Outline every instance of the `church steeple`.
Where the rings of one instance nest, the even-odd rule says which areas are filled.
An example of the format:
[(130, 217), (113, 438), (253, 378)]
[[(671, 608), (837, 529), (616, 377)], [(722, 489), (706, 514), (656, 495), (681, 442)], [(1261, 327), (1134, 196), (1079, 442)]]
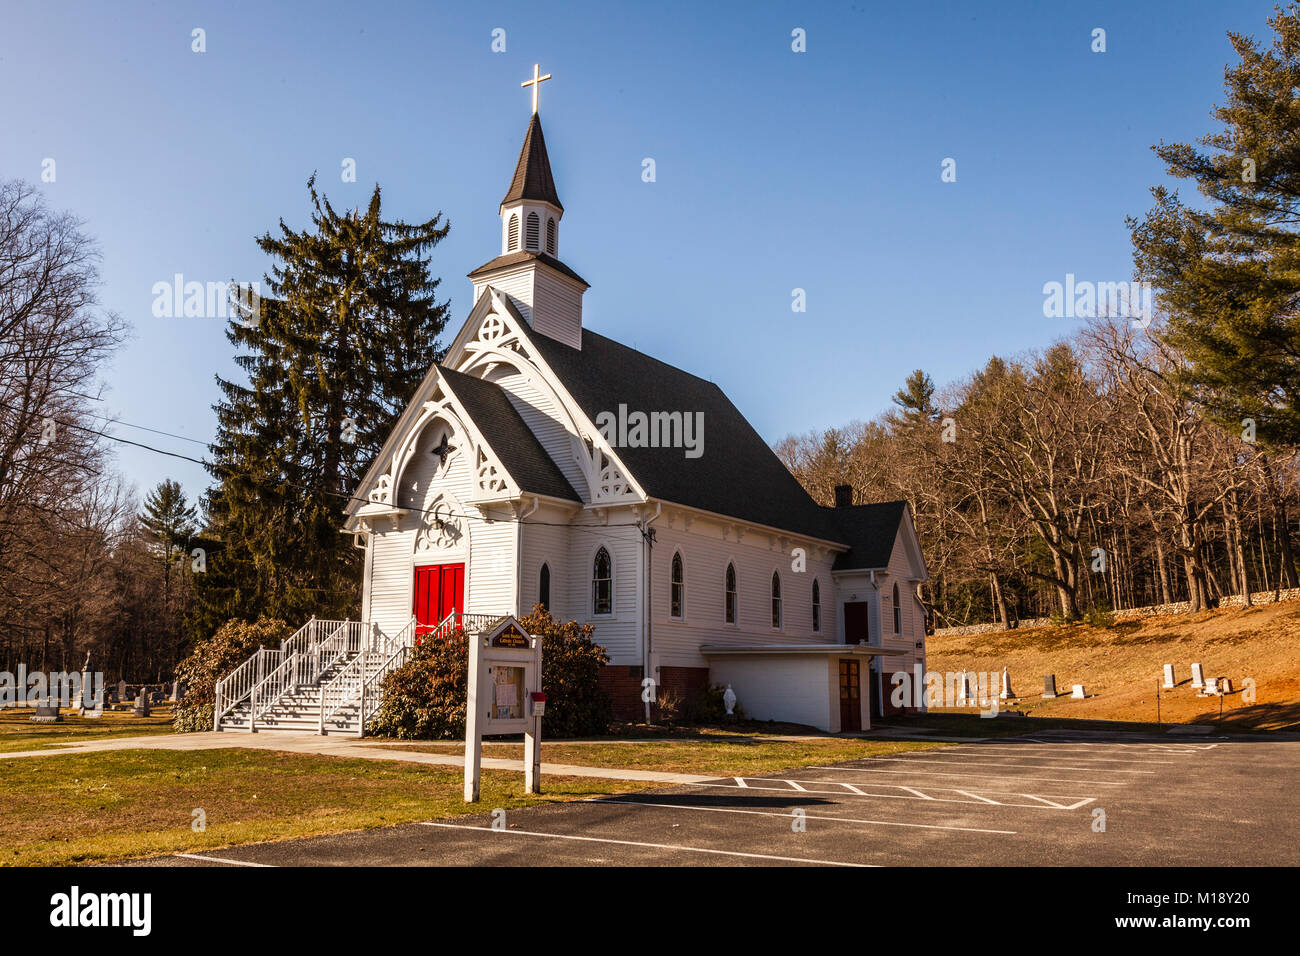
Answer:
[(543, 252), (552, 256), (558, 256), (558, 226), (564, 211), (557, 193), (538, 113), (533, 113), (531, 118), (508, 191), (500, 204), (499, 213), (502, 223), (502, 255), (522, 251)]
[(538, 113), (533, 113), (521, 150), (509, 189), (501, 204), (503, 209), (507, 204), (523, 200), (534, 200), (550, 203), (562, 212), (563, 208), (556, 190)]
[(551, 78), (535, 65), (533, 77), (521, 86), (533, 86), (533, 110), (508, 191), (498, 207), (501, 224), (501, 255), (470, 273), (476, 301), (489, 285), (509, 296), (533, 328), (574, 347), (581, 348), (582, 296), (589, 285), (558, 259), (559, 223), (564, 211), (559, 199), (537, 109), (537, 93), (540, 83)]

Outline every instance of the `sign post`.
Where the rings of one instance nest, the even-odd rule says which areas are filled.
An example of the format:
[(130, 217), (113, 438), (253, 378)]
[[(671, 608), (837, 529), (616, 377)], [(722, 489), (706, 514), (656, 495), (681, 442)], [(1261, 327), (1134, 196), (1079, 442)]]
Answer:
[(513, 616), (506, 616), (491, 629), (470, 638), (466, 722), (464, 802), (477, 802), (480, 796), (482, 741), (483, 734), (523, 734), (525, 786), (526, 793), (540, 793), (540, 757), (541, 723), (547, 697), (541, 690), (542, 647), (540, 639), (527, 635)]

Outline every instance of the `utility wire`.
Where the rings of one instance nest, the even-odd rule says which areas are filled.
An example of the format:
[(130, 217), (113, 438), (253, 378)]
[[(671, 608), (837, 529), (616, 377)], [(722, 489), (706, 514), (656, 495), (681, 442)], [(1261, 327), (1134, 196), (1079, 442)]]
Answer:
[[(56, 424), (150, 452), (198, 464), (210, 470), (221, 470), (223, 466), (180, 453), (170, 451), (120, 437), (75, 423), (49, 417)], [(539, 521), (523, 521), (527, 525), (561, 527), (597, 533), (603, 528), (624, 527), (640, 528), (640, 522), (622, 522), (591, 527), (567, 523)], [(434, 516), (439, 519), (449, 517), (494, 524), (499, 520), (464, 513), (444, 512), (440, 514), (437, 510), (412, 506), (403, 510)], [(368, 504), (371, 500), (344, 493), (317, 488), (282, 479), (279, 484), (307, 492), (318, 492), (347, 501), (353, 501)], [(117, 420), (103, 419), (118, 424), (166, 435), (166, 432)], [(14, 407), (0, 400), (0, 406), (15, 411)], [(193, 439), (184, 439), (202, 444)]]

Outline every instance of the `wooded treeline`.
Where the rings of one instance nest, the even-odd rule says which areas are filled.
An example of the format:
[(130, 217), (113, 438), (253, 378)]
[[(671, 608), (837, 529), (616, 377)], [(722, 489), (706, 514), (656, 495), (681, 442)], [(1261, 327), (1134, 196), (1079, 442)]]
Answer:
[(1015, 360), (993, 359), (967, 379), (938, 392), (923, 371), (913, 372), (895, 398), (896, 408), (872, 421), (783, 440), (776, 451), (819, 502), (833, 505), (835, 484), (853, 484), (856, 502), (906, 499), (913, 511), (932, 579), (925, 592), (937, 627), (1054, 616), (1076, 618), (1088, 612), (1183, 601), (1202, 609), (1226, 595), (1298, 586), (1292, 543), (1297, 509), (1295, 452), (1266, 451), (1244, 427), (1233, 433), (1207, 419), (1181, 377), (1188, 371), (1184, 358), (1164, 340), (1160, 322), (1142, 330), (1126, 320), (1097, 320), (1069, 341)]
[(187, 602), (186, 580), (176, 550), (161, 539), (148, 507), (141, 518), (134, 495), (113, 472), (98, 393), (100, 369), (120, 341), (124, 324), (97, 304), (97, 253), (76, 218), (51, 211), (30, 185), (0, 182), (0, 670), (57, 671), (79, 669), (89, 648), (94, 669), (136, 680), (163, 680), (169, 676), (181, 644), (181, 622)]
[(998, 620), (1186, 601), (1196, 610), (1232, 593), (1295, 587), (1298, 573), (1292, 547), (1300, 440), (1300, 228), (1300, 8), (1293, 4), (1270, 17), (1271, 43), (1229, 33), (1240, 62), (1226, 68), (1223, 101), (1214, 111), (1220, 127), (1193, 143), (1162, 143), (1153, 148), (1173, 178), (1194, 184), (1201, 198), (1194, 206), (1163, 185), (1152, 189), (1153, 205), (1143, 217), (1129, 219), (1136, 278), (1154, 289), (1155, 314), (1097, 316), (1073, 337), (1041, 353), (1014, 360), (998, 359), (937, 395), (925, 373), (915, 372), (895, 399), (898, 409), (874, 421), (782, 442), (780, 453), (820, 501), (831, 503), (830, 486), (843, 479), (857, 486), (861, 500), (903, 498), (911, 502), (933, 578), (930, 594), (937, 625)]

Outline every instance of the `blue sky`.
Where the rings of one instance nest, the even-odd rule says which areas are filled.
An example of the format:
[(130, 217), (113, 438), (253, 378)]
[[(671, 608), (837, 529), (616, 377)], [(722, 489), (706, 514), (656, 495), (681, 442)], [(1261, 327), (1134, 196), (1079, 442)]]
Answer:
[[(718, 383), (767, 440), (879, 414), (910, 369), (924, 368), (941, 384), (964, 375), (989, 357), (1044, 345), (1072, 330), (1073, 320), (1043, 318), (1043, 284), (1072, 274), (1095, 281), (1127, 280), (1132, 268), (1124, 216), (1141, 214), (1163, 172), (1149, 146), (1207, 133), (1231, 54), (1227, 30), (1265, 37), (1272, 0), (1084, 3), (427, 3), (77, 3), (7, 0), (0, 35), (0, 177), (36, 181), (53, 206), (78, 214), (102, 246), (103, 304), (130, 321), (133, 336), (107, 371), (106, 415), (202, 441), (212, 438), (216, 375), (236, 375), (220, 319), (154, 318), (152, 285), (181, 273), (189, 280), (260, 279), (270, 266), (253, 241), (283, 218), (296, 229), (308, 223), (306, 181), (313, 171), (336, 207), (363, 202), (379, 181), (387, 215), (418, 222), (441, 210), (453, 227), (432, 261), (459, 328), (471, 303), (467, 272), (499, 253), (498, 212), (529, 117), (530, 95), (519, 87), (537, 62), (555, 78), (542, 86), (540, 109), (564, 214), (560, 255), (593, 285), (584, 300), (587, 326)], [(201, 467), (123, 446), (118, 466), (141, 489), (174, 476), (194, 498), (209, 482)], [(199, 445), (116, 426), (116, 435), (200, 456)], [(358, 183), (340, 181), (343, 158), (356, 159)], [(791, 312), (792, 289), (806, 289), (807, 312)], [(957, 182), (941, 182), (941, 162), (956, 159)], [(56, 160), (56, 182), (39, 183), (45, 158)], [(807, 52), (791, 51), (792, 29), (806, 30)], [(1106, 53), (1090, 52), (1095, 27), (1106, 30)], [(206, 31), (206, 53), (191, 52), (193, 28)], [(491, 52), (493, 29), (506, 30), (506, 53)], [(655, 159), (657, 182), (642, 182), (642, 159)]]

